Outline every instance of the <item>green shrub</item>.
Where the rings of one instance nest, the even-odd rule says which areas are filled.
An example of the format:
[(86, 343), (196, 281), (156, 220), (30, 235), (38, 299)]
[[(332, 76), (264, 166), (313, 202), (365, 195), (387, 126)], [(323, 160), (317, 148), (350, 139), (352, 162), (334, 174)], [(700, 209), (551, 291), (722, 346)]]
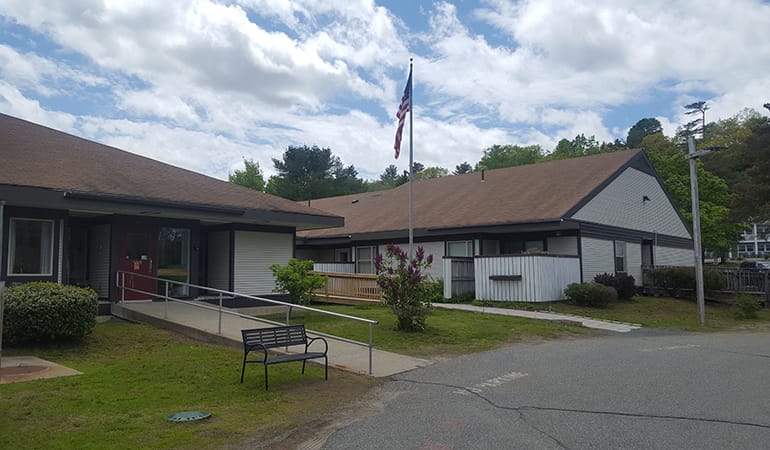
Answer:
[(636, 293), (635, 280), (633, 276), (622, 274), (617, 274), (615, 275), (607, 273), (598, 274), (594, 277), (593, 281), (603, 285), (616, 288), (618, 300), (625, 301), (631, 300)]
[(12, 345), (41, 342), (45, 343), (57, 340), (77, 340), (91, 333), (95, 325), (98, 308), (98, 294), (91, 289), (58, 284), (51, 282), (33, 282), (7, 288), (4, 293), (5, 302), (3, 332), (3, 342)]
[(300, 304), (309, 304), (313, 298), (313, 291), (326, 287), (326, 277), (318, 274), (310, 273), (313, 268), (314, 261), (310, 260), (306, 260), (300, 261), (292, 257), (285, 267), (278, 264), (274, 264), (269, 267), (275, 277), (276, 285), (274, 292), (284, 293), (288, 293), (292, 300), (296, 301)]
[(466, 293), (454, 296), (451, 299), (443, 300), (447, 303), (471, 303), (475, 301), (475, 291)]
[(605, 307), (612, 302), (617, 301), (617, 291), (612, 287), (607, 286), (594, 282), (588, 283), (572, 283), (564, 290), (565, 294), (570, 301), (578, 306), (597, 307)]
[(724, 290), (726, 283), (724, 277), (721, 273), (715, 270), (711, 269), (704, 269), (703, 273), (704, 279), (704, 291), (715, 291)]
[(757, 314), (761, 307), (760, 301), (751, 295), (743, 294), (737, 297), (732, 307), (732, 311), (735, 318), (739, 320), (749, 319), (753, 319), (757, 318)]
[(435, 302), (448, 302), (449, 300), (444, 299), (443, 292), (444, 288), (444, 284), (443, 280), (439, 280), (433, 281), (428, 281), (424, 283), (424, 294), (427, 300), (432, 303)]
[[(650, 269), (649, 274), (654, 287), (665, 289), (672, 297), (683, 297), (683, 290), (694, 291), (696, 286), (695, 273), (694, 267), (669, 267)], [(711, 269), (704, 269), (703, 273), (704, 277), (704, 290), (708, 292), (724, 289), (725, 281), (721, 273)]]

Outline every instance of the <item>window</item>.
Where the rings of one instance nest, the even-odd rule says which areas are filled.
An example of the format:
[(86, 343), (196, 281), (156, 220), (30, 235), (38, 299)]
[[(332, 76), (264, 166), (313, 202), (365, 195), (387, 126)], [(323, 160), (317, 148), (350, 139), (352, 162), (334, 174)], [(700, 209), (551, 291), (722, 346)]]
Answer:
[(523, 249), (523, 242), (519, 241), (503, 240), (505, 241), (501, 241), (501, 248), (500, 250), (501, 254), (517, 254), (522, 253)]
[(453, 241), (447, 242), (447, 256), (452, 257), (469, 257), (473, 256), (473, 243), (469, 240), (464, 241)]
[(350, 261), (349, 256), (349, 249), (335, 249), (335, 261), (338, 262), (346, 262)]
[(376, 247), (370, 246), (365, 247), (356, 247), (356, 273), (363, 274), (375, 274), (374, 259), (376, 252)]
[[(189, 283), (190, 277), (190, 252), (191, 230), (183, 228), (168, 228), (164, 227), (159, 230), (157, 265), (157, 277), (167, 279), (183, 283)], [(168, 285), (172, 296), (185, 296), (189, 295), (189, 290), (188, 286), (173, 283)], [(158, 281), (158, 293), (164, 293), (166, 283)], [(130, 244), (131, 235), (129, 234), (127, 248)], [(139, 234), (143, 237), (147, 236)]]
[(615, 265), (615, 273), (626, 273), (626, 243), (621, 241), (614, 241)]
[(9, 248), (8, 275), (52, 275), (53, 247), (53, 221), (47, 220), (25, 219), (19, 219), (11, 218), (9, 226)]
[(534, 241), (526, 241), (525, 244), (525, 252), (543, 252), (545, 247), (544, 245), (544, 241), (542, 240), (536, 240)]

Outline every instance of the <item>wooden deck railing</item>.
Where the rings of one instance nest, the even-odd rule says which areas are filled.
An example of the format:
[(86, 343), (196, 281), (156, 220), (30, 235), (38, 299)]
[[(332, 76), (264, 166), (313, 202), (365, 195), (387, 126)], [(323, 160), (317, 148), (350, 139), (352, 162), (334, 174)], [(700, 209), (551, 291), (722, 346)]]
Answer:
[(314, 272), (327, 277), (326, 287), (315, 291), (315, 294), (320, 296), (353, 299), (361, 299), (375, 301), (381, 300), (381, 292), (376, 280), (377, 280), (377, 275), (359, 274), (351, 274), (320, 272)]

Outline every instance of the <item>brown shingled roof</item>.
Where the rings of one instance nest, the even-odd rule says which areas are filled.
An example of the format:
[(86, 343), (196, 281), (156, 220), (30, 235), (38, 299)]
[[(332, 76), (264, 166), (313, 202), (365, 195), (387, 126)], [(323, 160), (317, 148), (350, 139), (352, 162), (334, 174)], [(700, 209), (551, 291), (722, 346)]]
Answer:
[[(531, 223), (564, 219), (570, 211), (622, 168), (640, 154), (640, 149), (485, 171), (483, 180), (480, 172), (414, 182), (414, 229), (461, 228), (465, 227)], [(311, 238), (345, 236), (366, 233), (408, 230), (408, 205), (409, 185), (405, 184), (395, 189), (314, 200), (310, 202), (311, 206), (345, 217), (345, 227), (301, 232), (298, 236)]]
[(336, 217), (333, 213), (324, 212), (281, 198), (263, 193), (108, 146), (97, 143), (0, 113), (0, 155), (3, 162), (0, 166), (0, 185), (34, 187), (119, 197), (127, 197), (191, 205), (199, 205), (265, 211), (323, 217)]

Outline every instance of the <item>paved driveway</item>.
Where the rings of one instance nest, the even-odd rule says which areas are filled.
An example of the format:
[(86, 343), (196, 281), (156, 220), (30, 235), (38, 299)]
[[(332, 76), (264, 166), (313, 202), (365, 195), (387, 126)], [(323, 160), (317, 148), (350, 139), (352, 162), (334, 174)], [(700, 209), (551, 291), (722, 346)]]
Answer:
[(537, 449), (770, 449), (770, 334), (701, 334), (650, 336), (648, 331), (629, 335), (520, 345), (454, 359), (396, 376), (383, 387), (383, 410), (338, 430), (326, 439), (325, 449), (495, 449), (512, 448)]

